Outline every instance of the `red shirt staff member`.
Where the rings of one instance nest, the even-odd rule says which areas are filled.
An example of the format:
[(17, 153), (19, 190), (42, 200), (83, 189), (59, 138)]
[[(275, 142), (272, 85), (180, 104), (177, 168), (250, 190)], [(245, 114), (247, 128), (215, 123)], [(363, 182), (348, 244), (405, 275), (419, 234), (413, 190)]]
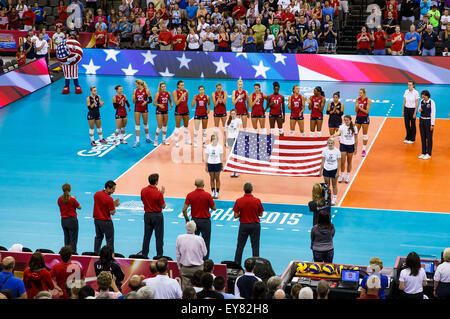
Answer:
[(115, 208), (120, 205), (118, 197), (114, 201), (110, 195), (111, 195), (115, 192), (116, 184), (114, 181), (110, 180), (105, 183), (105, 189), (101, 191), (96, 192), (94, 196), (94, 208), (93, 215), (96, 233), (94, 245), (94, 251), (96, 255), (99, 255), (102, 242), (105, 235), (107, 245), (111, 247), (114, 252), (114, 228), (113, 223), (110, 216), (115, 214)]
[(199, 178), (198, 177), (195, 181), (196, 190), (189, 193), (186, 197), (185, 203), (182, 211), (185, 218), (186, 222), (189, 222), (189, 218), (187, 214), (187, 210), (190, 205), (191, 207), (191, 216), (197, 227), (196, 226), (195, 234), (197, 235), (201, 234), (205, 242), (207, 249), (207, 253), (203, 260), (209, 259), (210, 248), (211, 226), (211, 221), (210, 219), (211, 215), (209, 209), (216, 210), (216, 206), (211, 195), (208, 192), (204, 191), (204, 180)]
[(234, 217), (240, 219), (240, 224), (238, 236), (237, 245), (235, 256), (235, 262), (240, 265), (242, 261), (242, 255), (249, 235), (250, 237), (253, 257), (259, 257), (260, 231), (260, 221), (259, 217), (262, 216), (264, 210), (260, 200), (252, 196), (253, 186), (250, 182), (246, 182), (243, 187), (245, 194), (242, 198), (237, 199), (233, 208), (234, 213)]
[(144, 236), (142, 250), (142, 255), (147, 258), (148, 258), (150, 240), (154, 229), (155, 230), (156, 246), (156, 252), (158, 257), (163, 256), (163, 246), (164, 224), (162, 211), (166, 206), (163, 196), (166, 188), (163, 185), (159, 191), (157, 187), (159, 179), (159, 174), (152, 174), (148, 176), (149, 185), (141, 190), (141, 199), (144, 205), (144, 209), (145, 213), (144, 218)]
[(58, 205), (60, 209), (61, 217), (61, 224), (63, 229), (64, 235), (64, 246), (71, 246), (74, 254), (76, 254), (78, 235), (78, 221), (77, 216), (76, 209), (81, 209), (81, 205), (77, 201), (75, 196), (71, 196), (70, 192), (71, 190), (71, 185), (67, 183), (62, 186), (64, 194), (58, 198)]

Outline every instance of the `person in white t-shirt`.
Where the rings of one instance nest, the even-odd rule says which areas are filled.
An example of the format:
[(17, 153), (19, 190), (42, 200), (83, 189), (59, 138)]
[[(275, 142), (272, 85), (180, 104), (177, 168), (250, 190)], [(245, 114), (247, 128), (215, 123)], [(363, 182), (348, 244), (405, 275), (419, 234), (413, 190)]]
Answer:
[(448, 299), (450, 296), (450, 248), (446, 248), (443, 253), (443, 262), (436, 269), (434, 276), (434, 296), (440, 299)]
[(448, 24), (450, 24), (450, 19), (449, 10), (447, 9), (445, 9), (443, 14), (442, 14), (440, 19), (441, 23), (441, 31), (443, 31), (445, 32), (447, 23)]
[(358, 140), (357, 137), (358, 131), (352, 120), (351, 115), (344, 115), (344, 123), (340, 125), (338, 131), (331, 136), (334, 137), (339, 136), (340, 144), (341, 160), (341, 164), (340, 169), (341, 173), (338, 182), (341, 183), (344, 181), (344, 173), (347, 165), (347, 172), (345, 178), (345, 183), (350, 183), (350, 173), (352, 169), (352, 162), (353, 154), (356, 153)]
[(335, 144), (334, 137), (330, 137), (327, 142), (327, 147), (322, 152), (322, 160), (320, 172), (319, 177), (323, 175), (325, 183), (330, 187), (330, 180), (332, 185), (333, 191), (333, 195), (331, 205), (336, 205), (337, 193), (338, 192), (337, 185), (337, 178), (340, 170), (341, 162), (341, 154), (339, 150), (335, 148)]
[(404, 97), (402, 115), (404, 118), (406, 132), (406, 136), (404, 142), (404, 143), (411, 144), (415, 142), (416, 132), (416, 119), (418, 106), (420, 97), (418, 92), (415, 88), (414, 81), (410, 80), (408, 83), (408, 88), (405, 92), (403, 96)]
[(406, 268), (400, 272), (399, 283), (399, 290), (403, 291), (403, 299), (423, 299), (423, 288), (427, 283), (427, 279), (425, 271), (421, 266), (420, 258), (416, 252), (410, 252), (407, 257), (405, 263)]
[(211, 143), (207, 146), (205, 151), (206, 157), (206, 165), (205, 169), (208, 174), (209, 172), (212, 194), (212, 198), (217, 199), (219, 198), (220, 184), (220, 174), (223, 168), (222, 163), (223, 151), (223, 147), (218, 143), (219, 141), (217, 134), (213, 134), (211, 137)]
[[(230, 110), (230, 115), (226, 123), (225, 129), (226, 137), (226, 144), (227, 148), (232, 148), (238, 135), (240, 128), (242, 128), (242, 121), (241, 119), (237, 117), (237, 114), (235, 109)], [(239, 175), (238, 173), (234, 172), (232, 174), (231, 172), (231, 177), (238, 177)]]
[(61, 28), (59, 27), (57, 27), (55, 32), (52, 37), (53, 43), (53, 47), (56, 48), (58, 44), (62, 42), (66, 37), (65, 33), (61, 31)]
[(34, 43), (36, 55), (36, 58), (39, 59), (43, 57), (45, 57), (48, 66), (49, 60), (48, 52), (49, 46), (48, 42), (44, 39), (44, 35), (41, 31), (41, 34), (40, 32), (38, 38)]

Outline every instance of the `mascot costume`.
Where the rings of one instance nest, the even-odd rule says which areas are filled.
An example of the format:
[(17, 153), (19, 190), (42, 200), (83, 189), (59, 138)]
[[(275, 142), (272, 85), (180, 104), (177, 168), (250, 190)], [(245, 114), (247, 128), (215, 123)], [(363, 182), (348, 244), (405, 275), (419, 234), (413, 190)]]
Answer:
[(65, 79), (65, 85), (62, 94), (66, 94), (70, 93), (69, 84), (70, 86), (70, 79), (73, 79), (75, 87), (75, 94), (81, 94), (82, 92), (80, 85), (79, 87), (78, 78), (78, 64), (81, 60), (83, 56), (83, 51), (79, 42), (71, 35), (68, 39), (63, 40), (57, 47), (56, 52), (56, 56), (62, 67)]

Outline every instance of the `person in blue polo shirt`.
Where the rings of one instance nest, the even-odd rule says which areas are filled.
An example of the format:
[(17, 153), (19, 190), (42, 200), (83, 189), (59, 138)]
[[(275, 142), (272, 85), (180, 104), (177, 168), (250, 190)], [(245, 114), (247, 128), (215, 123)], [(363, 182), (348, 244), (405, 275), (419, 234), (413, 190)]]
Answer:
[(383, 264), (381, 260), (377, 257), (372, 257), (369, 262), (369, 267), (372, 271), (371, 275), (366, 275), (362, 280), (360, 285), (362, 289), (361, 290), (361, 297), (367, 293), (367, 280), (368, 280), (370, 276), (375, 275), (379, 277), (381, 282), (381, 287), (378, 291), (378, 297), (381, 299), (386, 299), (385, 294), (385, 290), (388, 286), (388, 281), (389, 281), (388, 277), (380, 273), (383, 268)]
[(198, 6), (195, 5), (193, 0), (190, 0), (189, 3), (189, 4), (185, 9), (187, 17), (188, 15), (188, 20), (191, 20), (195, 18), (198, 10)]
[(312, 32), (309, 32), (306, 39), (304, 41), (303, 45), (303, 49), (305, 53), (317, 53), (318, 51), (318, 44), (316, 40), (316, 39), (313, 38), (313, 36)]
[(10, 256), (4, 258), (2, 264), (3, 270), (0, 274), (0, 291), (7, 290), (12, 291), (14, 298), (26, 299), (27, 295), (23, 281), (20, 279), (15, 277), (13, 273), (15, 265), (15, 259)]
[(416, 31), (415, 26), (413, 23), (410, 27), (410, 32), (406, 33), (405, 38), (405, 44), (406, 42), (405, 51), (405, 55), (417, 55), (421, 53), (420, 49), (421, 37)]
[(44, 19), (46, 15), (46, 12), (41, 8), (39, 6), (38, 2), (35, 2), (32, 10), (35, 14), (36, 20), (35, 18), (35, 22), (36, 26), (38, 26), (42, 25)]
[(325, 21), (325, 16), (328, 15), (330, 16), (330, 20), (333, 21), (333, 16), (335, 11), (333, 7), (330, 6), (329, 1), (325, 1), (324, 4), (324, 8), (322, 9), (323, 21)]

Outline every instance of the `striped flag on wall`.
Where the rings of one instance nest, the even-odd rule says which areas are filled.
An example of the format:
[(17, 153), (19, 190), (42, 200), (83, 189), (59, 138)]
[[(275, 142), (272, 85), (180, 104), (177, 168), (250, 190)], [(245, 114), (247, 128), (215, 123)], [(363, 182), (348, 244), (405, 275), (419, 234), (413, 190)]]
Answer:
[(319, 175), (322, 158), (321, 157), (322, 152), (327, 144), (328, 137), (297, 137), (277, 136), (262, 134), (252, 133), (240, 131), (225, 166), (224, 171), (242, 173), (265, 175), (292, 176), (293, 177), (311, 177)]

